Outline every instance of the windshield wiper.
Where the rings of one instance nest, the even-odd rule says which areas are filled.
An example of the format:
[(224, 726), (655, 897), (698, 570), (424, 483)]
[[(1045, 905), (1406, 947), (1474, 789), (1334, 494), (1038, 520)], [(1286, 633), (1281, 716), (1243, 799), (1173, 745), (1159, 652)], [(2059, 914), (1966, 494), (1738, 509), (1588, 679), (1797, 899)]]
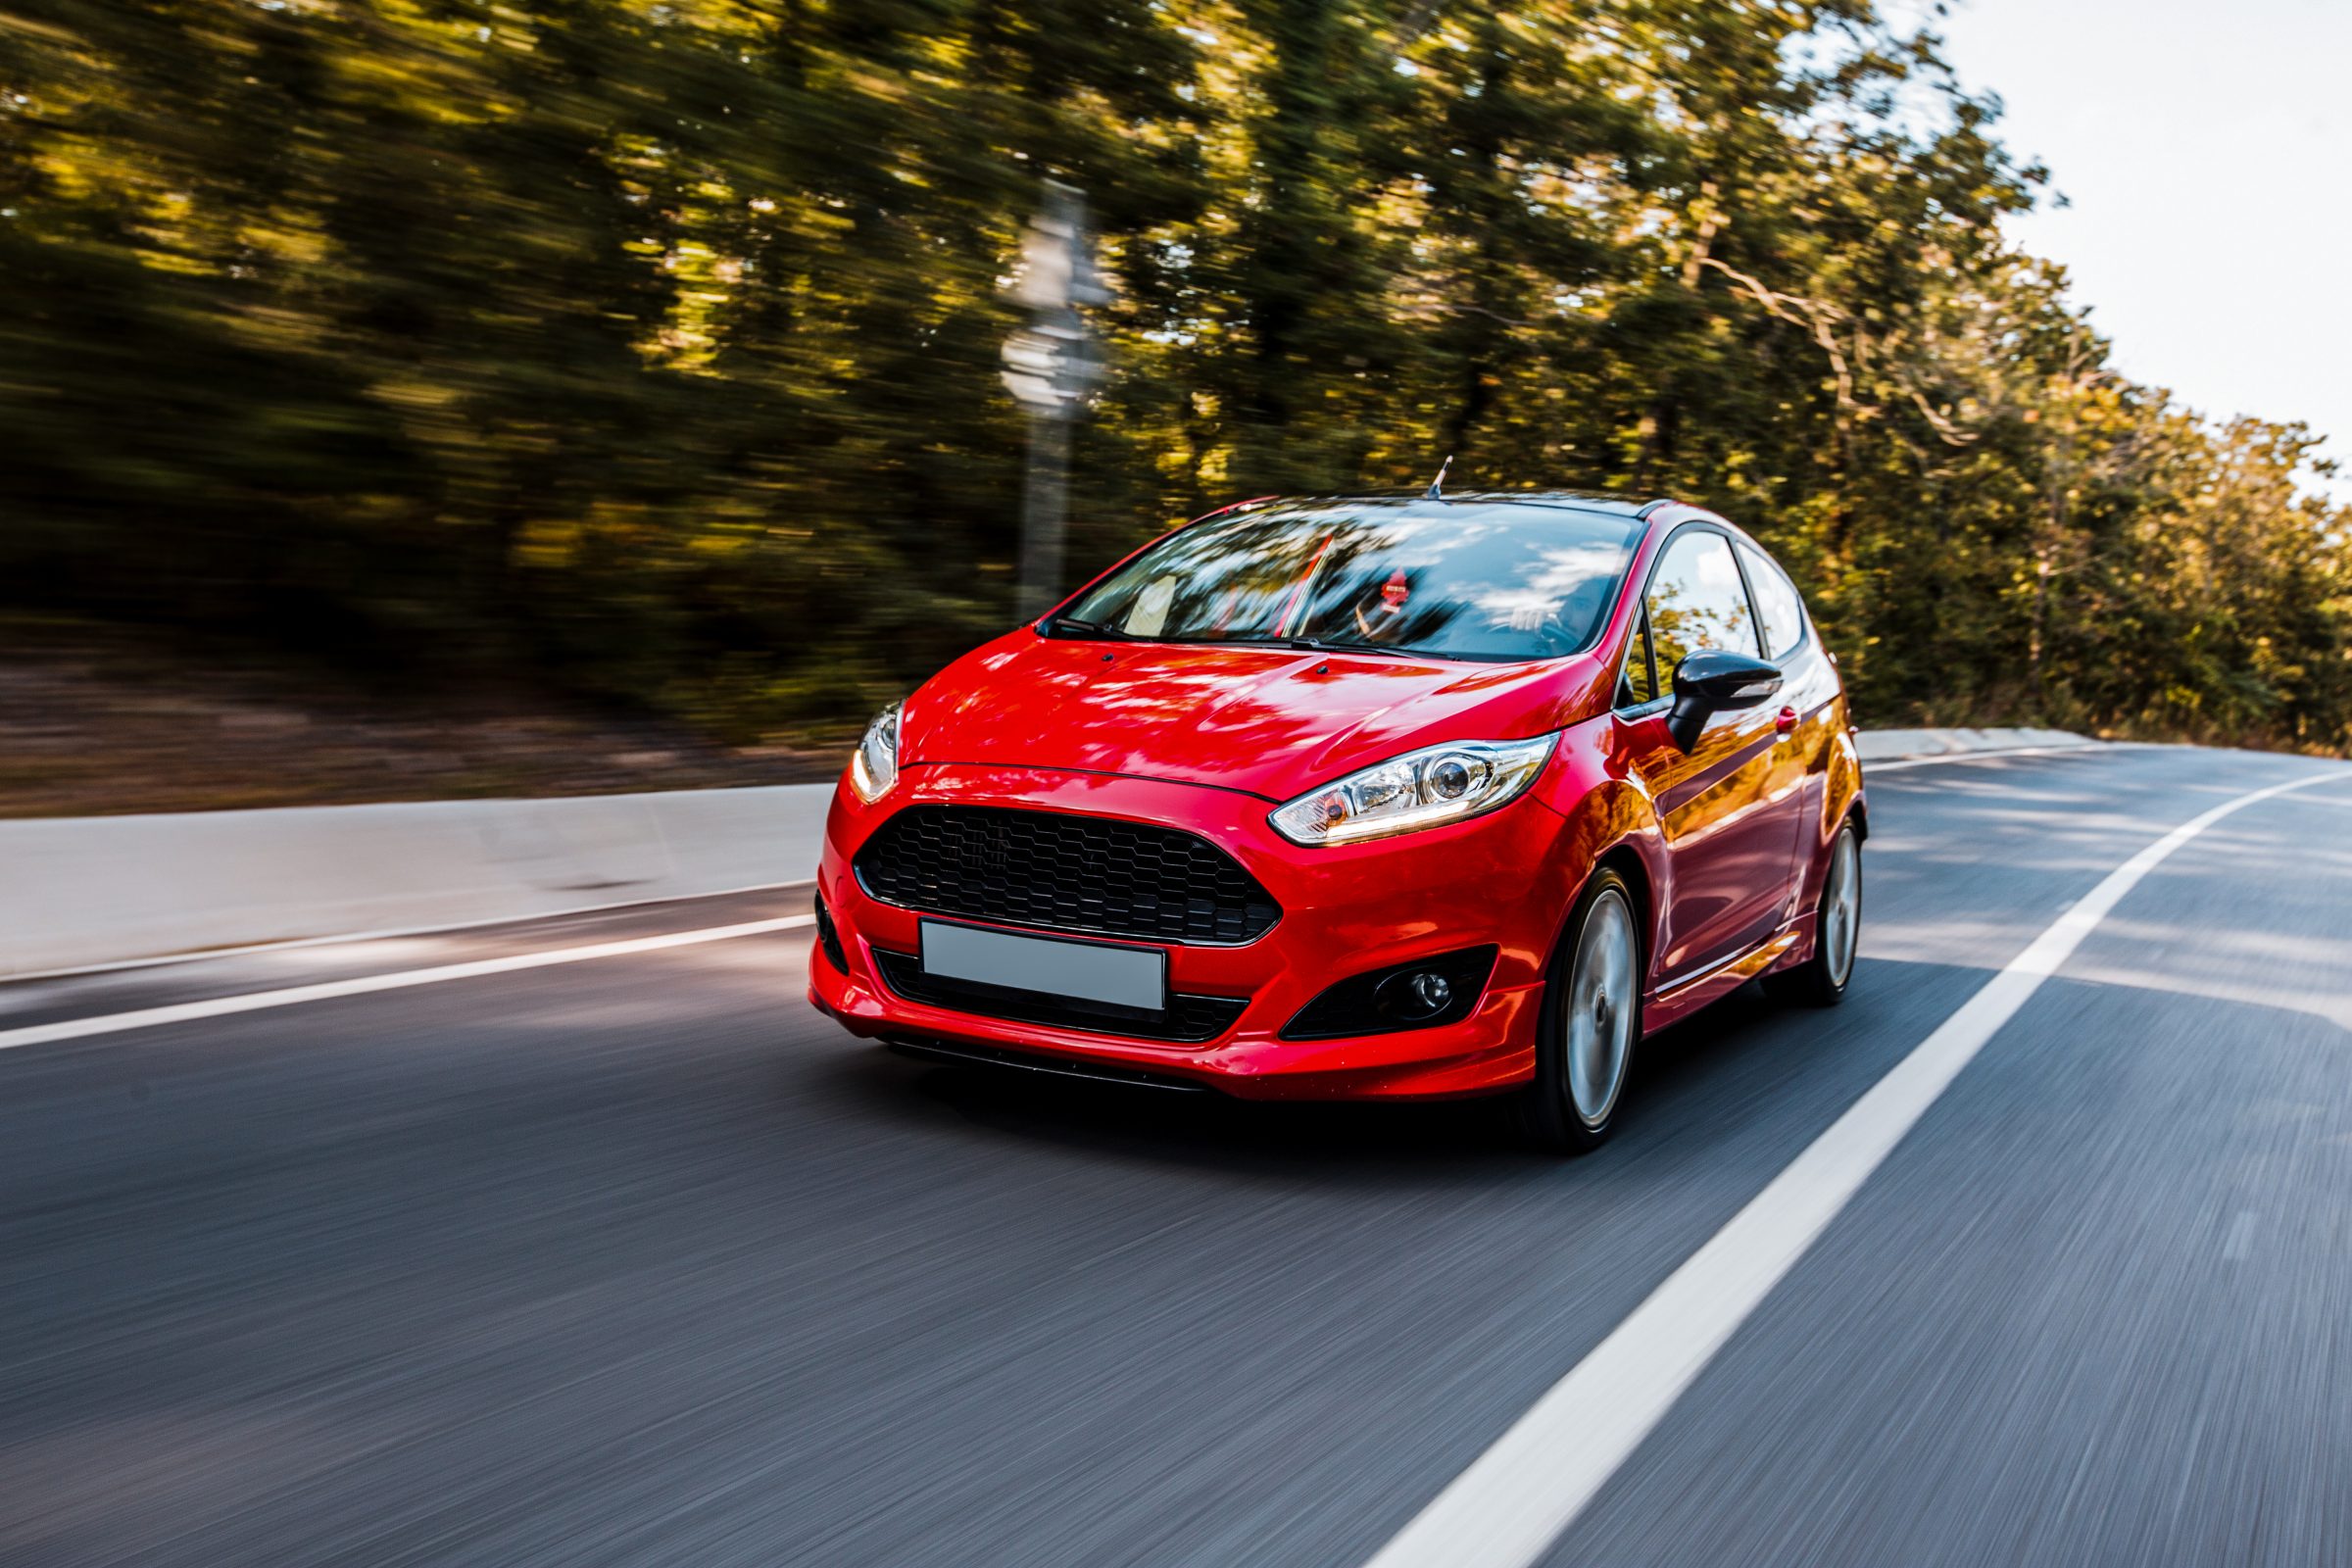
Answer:
[(1389, 645), (1357, 641), (1335, 640), (1300, 634), (1230, 640), (1250, 645), (1287, 647), (1318, 652), (1360, 652), (1401, 657), (1425, 657), (1411, 650)]
[(1119, 628), (1076, 617), (1060, 616), (1048, 622), (1052, 633), (1057, 635), (1066, 630), (1084, 635), (1106, 640), (1142, 640)]
[(1192, 646), (1247, 646), (1291, 648), (1319, 653), (1363, 653), (1404, 658), (1429, 657), (1414, 650), (1374, 643), (1327, 639), (1301, 634), (1281, 636), (1191, 638), (1143, 637), (1111, 625), (1071, 616), (1059, 616), (1045, 623), (1046, 635), (1058, 636), (1066, 633), (1082, 637), (1117, 641), (1171, 642)]

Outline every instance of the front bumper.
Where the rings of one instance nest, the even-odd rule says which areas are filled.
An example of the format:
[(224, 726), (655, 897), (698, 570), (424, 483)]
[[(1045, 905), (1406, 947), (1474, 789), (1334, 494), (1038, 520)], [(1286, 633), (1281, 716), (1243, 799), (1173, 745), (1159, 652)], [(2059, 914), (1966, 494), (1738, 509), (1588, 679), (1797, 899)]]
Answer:
[[(871, 806), (837, 788), (826, 830), (817, 886), (838, 929), (847, 970), (811, 953), (809, 1000), (857, 1036), (918, 1043), (961, 1044), (1128, 1069), (1256, 1099), (1441, 1098), (1497, 1092), (1532, 1076), (1543, 972), (1584, 865), (1568, 863), (1566, 822), (1533, 794), (1470, 822), (1332, 850), (1292, 846), (1265, 823), (1270, 802), (1230, 790), (1136, 778), (1023, 768), (911, 764), (889, 794)], [(858, 848), (893, 812), (919, 803), (1020, 808), (1122, 818), (1183, 829), (1212, 842), (1239, 860), (1282, 905), (1282, 919), (1255, 940), (1235, 946), (1167, 945), (1172, 992), (1250, 1000), (1230, 1025), (1202, 1043), (1181, 1044), (991, 1017), (919, 1003), (892, 991), (875, 952), (917, 953), (919, 912), (869, 897), (851, 867)], [(1486, 943), (1500, 949), (1483, 996), (1456, 1023), (1338, 1039), (1283, 1040), (1278, 1033), (1315, 995), (1347, 976)]]

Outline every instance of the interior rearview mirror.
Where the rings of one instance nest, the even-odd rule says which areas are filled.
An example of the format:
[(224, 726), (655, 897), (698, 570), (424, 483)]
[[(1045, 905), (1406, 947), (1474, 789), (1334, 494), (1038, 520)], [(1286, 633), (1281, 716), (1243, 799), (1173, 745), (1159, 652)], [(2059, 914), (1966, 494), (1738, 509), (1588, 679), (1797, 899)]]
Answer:
[(1721, 650), (1701, 650), (1685, 657), (1673, 673), (1674, 702), (1667, 719), (1668, 732), (1678, 747), (1687, 753), (1693, 749), (1708, 719), (1716, 712), (1753, 708), (1777, 694), (1783, 683), (1783, 673), (1774, 665), (1756, 658)]

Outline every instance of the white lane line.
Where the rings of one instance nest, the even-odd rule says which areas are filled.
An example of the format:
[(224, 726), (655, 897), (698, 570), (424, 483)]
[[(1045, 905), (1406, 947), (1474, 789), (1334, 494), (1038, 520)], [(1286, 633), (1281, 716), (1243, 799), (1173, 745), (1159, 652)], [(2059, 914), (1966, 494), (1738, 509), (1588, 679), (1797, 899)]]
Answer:
[(1366, 1568), (1526, 1568), (1546, 1552), (1738, 1329), (1964, 1067), (2131, 890), (2164, 859), (2225, 816), (2287, 791), (2348, 776), (2332, 771), (2255, 791), (2210, 809), (2141, 850), (2059, 918), (1838, 1118), (1374, 1556)]
[(814, 914), (807, 913), (564, 949), (550, 950), (151, 1007), (0, 1031), (0, 1051), (367, 994), (703, 944), (813, 925)]
[(75, 977), (320, 947), (477, 930), (493, 926), (533, 924), (574, 916), (812, 886), (812, 877), (788, 881), (746, 885), (710, 891), (564, 907), (536, 913), (501, 915), (467, 920), (284, 939), (38, 970), (0, 972), (0, 984)]

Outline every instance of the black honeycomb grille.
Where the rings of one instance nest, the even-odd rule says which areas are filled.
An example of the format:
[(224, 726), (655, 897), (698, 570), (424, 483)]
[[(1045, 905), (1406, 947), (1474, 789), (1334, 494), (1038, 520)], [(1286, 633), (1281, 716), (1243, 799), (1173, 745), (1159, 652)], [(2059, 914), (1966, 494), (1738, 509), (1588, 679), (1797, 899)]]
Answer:
[(1076, 814), (1009, 808), (917, 805), (898, 812), (858, 851), (854, 867), (870, 896), (904, 907), (1054, 930), (1104, 934), (1173, 943), (1237, 944), (1252, 941), (1274, 925), (1282, 912), (1272, 897), (1228, 855), (1203, 839), (1179, 830)]

